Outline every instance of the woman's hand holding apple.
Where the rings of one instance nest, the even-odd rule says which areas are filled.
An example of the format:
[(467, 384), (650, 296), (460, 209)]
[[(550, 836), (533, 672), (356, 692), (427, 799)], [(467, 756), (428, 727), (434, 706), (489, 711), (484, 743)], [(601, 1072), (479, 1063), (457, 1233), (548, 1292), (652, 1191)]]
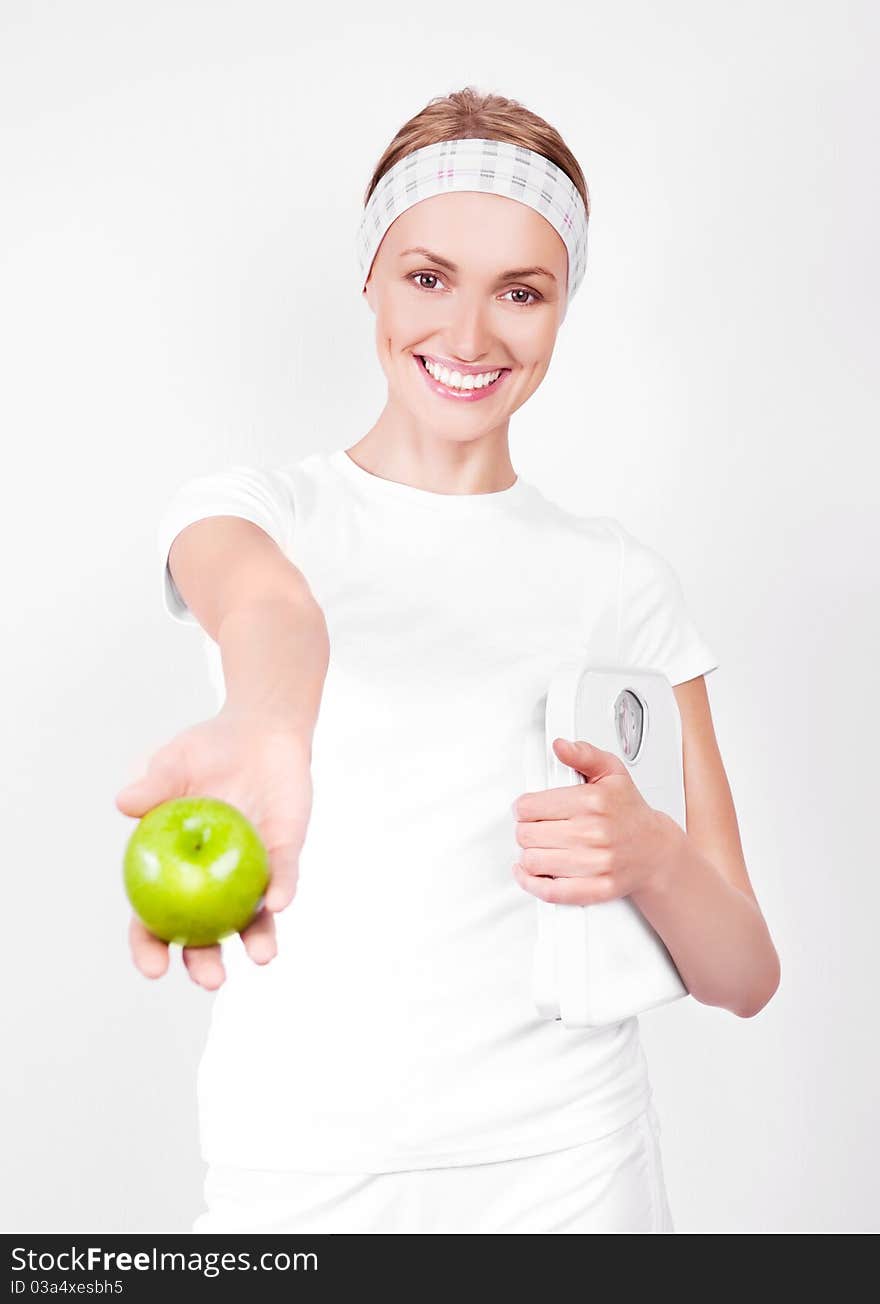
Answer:
[[(277, 950), (274, 913), (286, 907), (295, 896), (299, 860), (312, 807), (311, 742), (302, 732), (251, 712), (223, 708), (217, 715), (185, 730), (153, 754), (143, 776), (117, 793), (114, 803), (122, 813), (139, 819), (161, 803), (178, 797), (199, 796), (216, 798), (235, 807), (252, 823), (267, 851), (270, 864), (270, 879), (262, 909), (240, 935), (250, 958), (260, 965), (272, 960)], [(165, 973), (169, 964), (168, 943), (152, 934), (135, 914), (131, 916), (129, 935), (133, 961), (146, 977), (158, 977)], [(225, 978), (220, 945), (182, 947), (183, 961), (192, 979), (207, 989), (217, 989)]]

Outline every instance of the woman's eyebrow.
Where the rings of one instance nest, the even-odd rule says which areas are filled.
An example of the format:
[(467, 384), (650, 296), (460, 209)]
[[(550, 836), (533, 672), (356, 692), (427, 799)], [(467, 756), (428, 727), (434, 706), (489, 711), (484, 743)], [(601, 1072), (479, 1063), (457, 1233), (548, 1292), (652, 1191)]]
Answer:
[[(555, 282), (556, 278), (552, 272), (540, 266), (531, 266), (505, 271), (498, 278), (499, 283), (511, 279), (518, 279), (527, 276), (545, 276)], [(412, 254), (420, 255), (448, 270), (454, 274), (458, 273), (459, 269), (457, 265), (425, 247), (414, 247), (401, 252), (400, 258)]]

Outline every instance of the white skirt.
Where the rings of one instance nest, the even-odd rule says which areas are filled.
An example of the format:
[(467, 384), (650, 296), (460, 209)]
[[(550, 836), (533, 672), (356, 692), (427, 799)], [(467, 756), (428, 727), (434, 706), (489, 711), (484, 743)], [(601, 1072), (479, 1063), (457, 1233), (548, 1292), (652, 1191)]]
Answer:
[(528, 1157), (471, 1165), (379, 1173), (314, 1173), (208, 1166), (204, 1186), (207, 1209), (193, 1222), (192, 1233), (674, 1233), (665, 1185), (659, 1139), (661, 1124), (651, 1103), (631, 1124), (577, 1146)]

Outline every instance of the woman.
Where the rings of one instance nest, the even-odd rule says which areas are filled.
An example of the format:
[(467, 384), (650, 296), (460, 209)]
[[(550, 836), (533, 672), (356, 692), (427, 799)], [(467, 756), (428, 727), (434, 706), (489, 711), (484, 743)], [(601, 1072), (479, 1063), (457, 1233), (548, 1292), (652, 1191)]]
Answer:
[[(661, 933), (694, 997), (746, 1015), (766, 1004), (779, 979), (776, 954), (747, 878), (719, 762), (710, 759), (704, 679), (716, 661), (687, 613), (675, 573), (613, 518), (578, 518), (517, 477), (509, 457), (509, 421), (546, 375), (559, 327), (584, 271), (589, 196), (579, 165), (554, 129), (520, 104), (470, 89), (431, 102), (395, 135), (369, 183), (358, 251), (389, 398), (375, 425), (354, 446), (269, 469), (237, 466), (189, 480), (171, 501), (158, 530), (166, 608), (175, 619), (201, 624), (221, 710), (158, 753), (144, 779), (116, 800), (132, 816), (185, 791), (220, 797), (237, 805), (257, 824), (273, 859), (273, 881), (259, 917), (234, 944), (183, 952), (193, 979), (218, 992), (198, 1082), (207, 1207), (195, 1232), (672, 1232), (655, 1110), (636, 1017), (601, 1029), (571, 1029), (537, 1014), (530, 986), (536, 898), (584, 903), (630, 893)], [(704, 848), (643, 801), (619, 764), (614, 784), (601, 781), (612, 760), (582, 740), (558, 740), (561, 759), (597, 779), (606, 807), (546, 810), (527, 792), (525, 755), (540, 733), (545, 688), (559, 661), (592, 651), (613, 662), (663, 669), (682, 706), (689, 799), (700, 764)], [(167, 948), (132, 920), (134, 959), (152, 977), (167, 969)]]

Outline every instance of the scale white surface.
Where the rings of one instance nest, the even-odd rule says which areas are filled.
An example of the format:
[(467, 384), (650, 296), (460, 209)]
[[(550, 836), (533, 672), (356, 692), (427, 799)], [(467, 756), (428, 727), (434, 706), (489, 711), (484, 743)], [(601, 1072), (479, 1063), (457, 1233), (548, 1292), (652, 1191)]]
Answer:
[[(633, 903), (626, 897), (585, 906), (549, 903), (536, 899), (537, 925), (532, 982), (535, 1002), (540, 1015), (571, 1027), (604, 1026), (689, 994), (664, 942)], [(546, 701), (544, 759), (532, 759), (529, 791), (560, 787), (586, 781), (583, 776), (560, 761), (551, 747), (555, 737), (583, 740), (619, 756), (643, 797), (653, 808), (664, 811), (685, 828), (686, 814), (682, 756), (681, 720), (673, 689), (665, 675), (654, 670), (596, 666), (581, 659), (562, 663), (551, 680)]]

